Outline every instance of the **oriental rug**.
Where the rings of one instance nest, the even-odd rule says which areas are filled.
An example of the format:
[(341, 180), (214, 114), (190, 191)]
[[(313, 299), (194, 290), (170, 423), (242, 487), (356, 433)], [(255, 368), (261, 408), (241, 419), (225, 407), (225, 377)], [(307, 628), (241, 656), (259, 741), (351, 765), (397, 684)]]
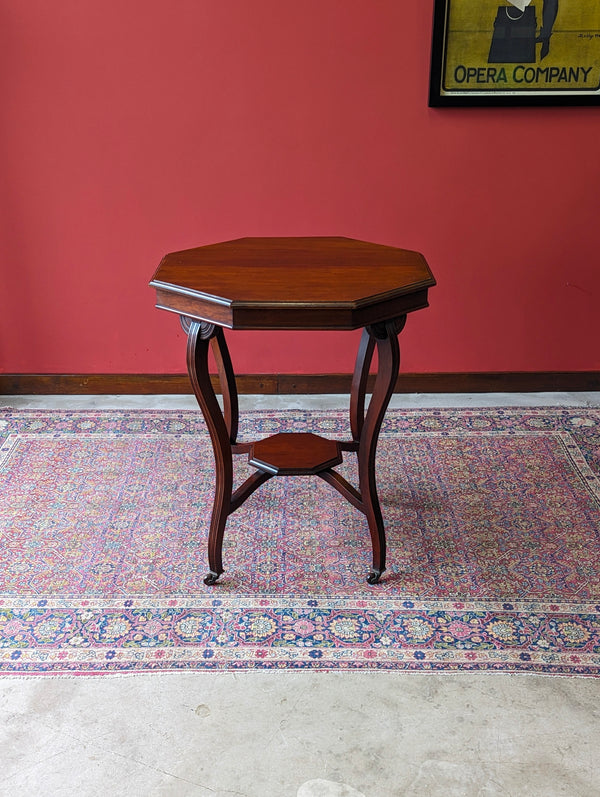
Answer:
[[(214, 485), (212, 446), (201, 414), (190, 411), (0, 411), (0, 672), (7, 674), (92, 674), (231, 669), (416, 670), (420, 671), (491, 670), (599, 676), (600, 670), (600, 409), (579, 408), (389, 410), (379, 440), (377, 471), (388, 542), (388, 569), (375, 587), (365, 582), (372, 555), (366, 518), (317, 477), (272, 478), (228, 519), (223, 552), (226, 571), (215, 586), (205, 587), (206, 545)], [(349, 436), (346, 412), (296, 410), (280, 415), (266, 410), (242, 414), (240, 439), (250, 440), (285, 431), (310, 431), (344, 440)], [(356, 484), (354, 455), (347, 454), (341, 472)], [(250, 472), (244, 457), (236, 457), (237, 481)]]

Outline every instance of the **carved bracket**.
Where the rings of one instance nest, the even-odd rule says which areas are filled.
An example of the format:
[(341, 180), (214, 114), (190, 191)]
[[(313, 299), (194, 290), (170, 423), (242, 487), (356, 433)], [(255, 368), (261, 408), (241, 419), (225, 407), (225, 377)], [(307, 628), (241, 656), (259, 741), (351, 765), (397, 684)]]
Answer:
[(193, 319), (188, 316), (180, 315), (180, 323), (182, 328), (186, 335), (189, 333), (192, 323), (200, 323), (200, 331), (199, 336), (201, 340), (207, 340), (213, 337), (216, 330), (216, 326), (206, 321), (200, 321), (196, 319)]
[(385, 340), (391, 333), (398, 335), (404, 327), (406, 322), (406, 314), (390, 321), (377, 323), (367, 327), (368, 333), (378, 340)]

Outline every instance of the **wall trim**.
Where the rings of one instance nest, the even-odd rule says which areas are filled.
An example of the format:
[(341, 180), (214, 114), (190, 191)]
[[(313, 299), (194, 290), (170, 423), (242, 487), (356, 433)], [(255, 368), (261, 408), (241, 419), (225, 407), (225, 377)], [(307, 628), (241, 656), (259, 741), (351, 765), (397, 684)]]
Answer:
[[(497, 392), (565, 392), (600, 391), (600, 371), (578, 371), (574, 372), (497, 372), (400, 374), (395, 389), (396, 393), (474, 393)], [(192, 392), (187, 374), (0, 374), (0, 395), (109, 394), (187, 394)], [(350, 393), (352, 374), (243, 374), (236, 377), (239, 394), (291, 394)], [(214, 377), (215, 390), (219, 390), (218, 379)]]

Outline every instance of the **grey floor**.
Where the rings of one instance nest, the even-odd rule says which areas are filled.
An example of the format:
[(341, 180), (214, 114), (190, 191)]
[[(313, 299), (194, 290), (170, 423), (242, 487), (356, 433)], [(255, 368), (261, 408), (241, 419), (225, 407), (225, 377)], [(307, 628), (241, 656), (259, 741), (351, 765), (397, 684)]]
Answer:
[[(595, 797), (600, 794), (600, 680), (491, 673), (460, 673), (456, 674), (263, 672), (147, 675), (129, 677), (0, 679), (0, 795), (64, 795), (133, 797), (149, 795), (215, 797), (474, 797), (478, 796)], [(558, 405), (600, 406), (599, 393), (554, 394), (418, 395), (393, 397), (393, 407), (507, 406)], [(94, 408), (143, 407), (195, 408), (191, 396), (83, 397), (8, 397), (0, 398), (0, 406)], [(242, 397), (242, 407), (347, 407), (347, 397), (264, 397)]]

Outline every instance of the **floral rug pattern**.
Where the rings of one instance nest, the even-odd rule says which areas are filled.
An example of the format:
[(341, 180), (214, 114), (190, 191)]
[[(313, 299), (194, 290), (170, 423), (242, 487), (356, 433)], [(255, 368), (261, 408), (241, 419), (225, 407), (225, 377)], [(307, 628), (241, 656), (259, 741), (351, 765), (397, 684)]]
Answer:
[[(205, 587), (206, 545), (214, 485), (212, 448), (201, 414), (189, 411), (0, 411), (0, 673), (97, 674), (113, 672), (273, 668), (425, 670), (491, 670), (600, 675), (600, 410), (580, 407), (452, 410), (392, 410), (386, 415), (378, 447), (377, 477), (388, 542), (388, 567), (379, 584), (369, 587), (370, 541), (365, 518), (317, 477), (286, 477), (269, 480), (227, 522), (223, 553), (225, 572), (214, 587)], [(243, 413), (240, 438), (250, 440), (285, 431), (309, 431), (341, 439), (348, 438), (347, 412), (285, 411)], [(356, 484), (355, 456), (349, 453), (339, 471)], [(251, 473), (243, 457), (237, 457), (236, 481)]]

